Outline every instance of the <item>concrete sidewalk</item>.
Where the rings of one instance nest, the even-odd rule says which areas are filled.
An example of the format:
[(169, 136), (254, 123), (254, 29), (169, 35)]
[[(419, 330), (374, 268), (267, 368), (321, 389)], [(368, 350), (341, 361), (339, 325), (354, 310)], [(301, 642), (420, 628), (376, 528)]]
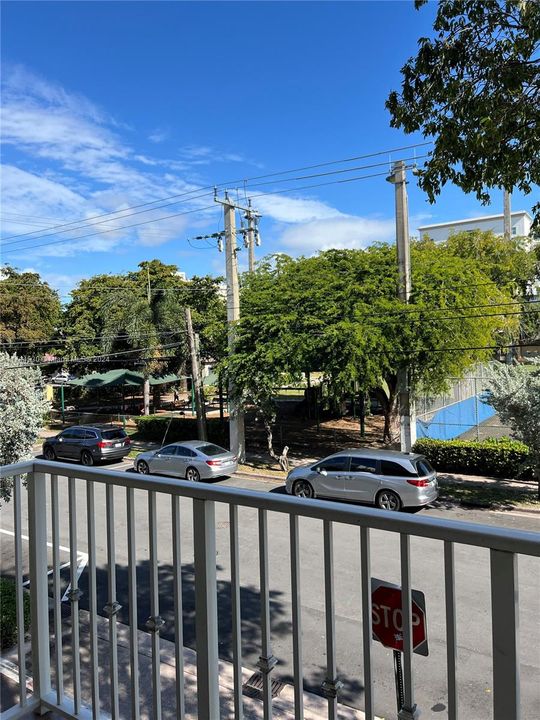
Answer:
[[(173, 720), (179, 716), (176, 710), (176, 678), (175, 645), (171, 641), (160, 639), (160, 667), (162, 712), (164, 720)], [(151, 634), (138, 630), (139, 698), (141, 720), (149, 720), (153, 717), (152, 706), (152, 639)], [(118, 650), (119, 712), (122, 718), (131, 718), (131, 683), (129, 626), (117, 624)], [(99, 660), (100, 708), (102, 718), (109, 718), (111, 712), (109, 662), (111, 657), (108, 619), (98, 617), (97, 628)], [(185, 720), (197, 720), (197, 687), (196, 652), (188, 648), (183, 648), (185, 711)], [(80, 640), (81, 684), (83, 704), (89, 703), (91, 695), (91, 676), (89, 640), (89, 615), (87, 611), (80, 611)], [(15, 649), (0, 658), (0, 673), (2, 677), (3, 694), (2, 711), (17, 701), (17, 654)], [(230, 662), (219, 661), (221, 720), (234, 719), (234, 684), (233, 667)], [(280, 689), (272, 704), (273, 715), (276, 720), (292, 720), (294, 716), (294, 690), (292, 685), (279, 683)], [(73, 697), (72, 659), (71, 654), (71, 625), (69, 620), (63, 619), (63, 661), (65, 695)], [(304, 691), (304, 720), (323, 720), (327, 718), (327, 702), (323, 697)], [(244, 716), (246, 720), (258, 720), (263, 717), (263, 700), (243, 695)], [(338, 712), (341, 720), (364, 720), (365, 716), (362, 711), (340, 704)], [(30, 646), (27, 646), (28, 692), (32, 691)], [(243, 685), (252, 677), (254, 670), (243, 667)], [(54, 686), (54, 652), (51, 652), (53, 679)], [(51, 637), (51, 651), (55, 642)], [(56, 717), (54, 713), (48, 717)]]

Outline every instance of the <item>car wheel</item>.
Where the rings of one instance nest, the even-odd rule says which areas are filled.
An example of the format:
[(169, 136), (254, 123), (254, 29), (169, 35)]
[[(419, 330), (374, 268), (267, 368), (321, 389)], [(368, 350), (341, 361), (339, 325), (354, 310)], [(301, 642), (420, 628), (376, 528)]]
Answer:
[(399, 511), (402, 505), (400, 497), (394, 492), (390, 490), (383, 490), (378, 493), (376, 500), (376, 504), (379, 508), (391, 511)]
[(200, 475), (199, 471), (195, 468), (191, 466), (187, 468), (186, 473), (186, 480), (194, 482), (199, 482), (200, 480)]
[(137, 462), (136, 468), (138, 473), (143, 474), (149, 474), (150, 471), (149, 466), (147, 462), (143, 460), (141, 460)]
[(299, 480), (294, 483), (293, 488), (293, 494), (297, 497), (310, 498), (314, 498), (315, 494), (312, 485), (306, 480)]
[(91, 466), (94, 464), (94, 460), (92, 455), (89, 450), (84, 450), (81, 454), (81, 463), (86, 466)]
[(56, 454), (52, 446), (46, 446), (43, 453), (46, 460), (51, 461), (56, 460)]

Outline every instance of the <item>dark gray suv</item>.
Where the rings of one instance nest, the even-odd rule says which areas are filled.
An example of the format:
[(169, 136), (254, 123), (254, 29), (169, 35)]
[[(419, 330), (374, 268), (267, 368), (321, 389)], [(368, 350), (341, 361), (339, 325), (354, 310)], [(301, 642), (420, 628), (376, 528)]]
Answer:
[(43, 455), (48, 460), (62, 459), (77, 460), (88, 467), (96, 462), (111, 460), (120, 460), (130, 452), (130, 440), (125, 431), (113, 425), (100, 425), (84, 426), (69, 427), (53, 438), (48, 438), (43, 445)]

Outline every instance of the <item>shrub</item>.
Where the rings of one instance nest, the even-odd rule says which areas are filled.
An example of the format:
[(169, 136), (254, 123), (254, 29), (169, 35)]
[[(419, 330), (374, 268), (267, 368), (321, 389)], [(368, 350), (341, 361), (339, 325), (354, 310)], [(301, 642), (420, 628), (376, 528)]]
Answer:
[(413, 447), (413, 451), (425, 455), (438, 471), (453, 472), (512, 478), (518, 477), (525, 478), (532, 477), (528, 447), (521, 442), (507, 438), (491, 438), (481, 441), (451, 440), (436, 440), (427, 438), (418, 440)]
[[(16, 644), (18, 628), (17, 627), (16, 602), (16, 586), (14, 581), (8, 578), (0, 578), (0, 645), (1, 649), (6, 649), (11, 647)], [(30, 624), (30, 598), (28, 593), (24, 591), (23, 596), (25, 633), (28, 629)]]
[[(198, 438), (196, 418), (175, 417), (171, 418), (163, 415), (150, 415), (134, 418), (138, 431), (143, 439), (161, 442), (170, 423), (165, 442), (171, 442)], [(217, 418), (207, 418), (207, 433), (209, 441), (227, 447), (228, 443), (228, 422), (222, 422)]]

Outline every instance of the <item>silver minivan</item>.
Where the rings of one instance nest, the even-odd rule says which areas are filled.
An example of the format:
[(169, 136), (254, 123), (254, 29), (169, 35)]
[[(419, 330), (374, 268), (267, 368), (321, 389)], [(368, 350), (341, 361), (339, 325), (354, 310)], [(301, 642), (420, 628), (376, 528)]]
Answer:
[(383, 509), (397, 511), (404, 507), (421, 507), (433, 502), (438, 496), (438, 488), (436, 472), (424, 456), (417, 454), (386, 450), (385, 449), (345, 449), (319, 461), (294, 468), (288, 475), (286, 482), (286, 491), (298, 497), (312, 498), (316, 497), (333, 498), (354, 502), (373, 504)]

